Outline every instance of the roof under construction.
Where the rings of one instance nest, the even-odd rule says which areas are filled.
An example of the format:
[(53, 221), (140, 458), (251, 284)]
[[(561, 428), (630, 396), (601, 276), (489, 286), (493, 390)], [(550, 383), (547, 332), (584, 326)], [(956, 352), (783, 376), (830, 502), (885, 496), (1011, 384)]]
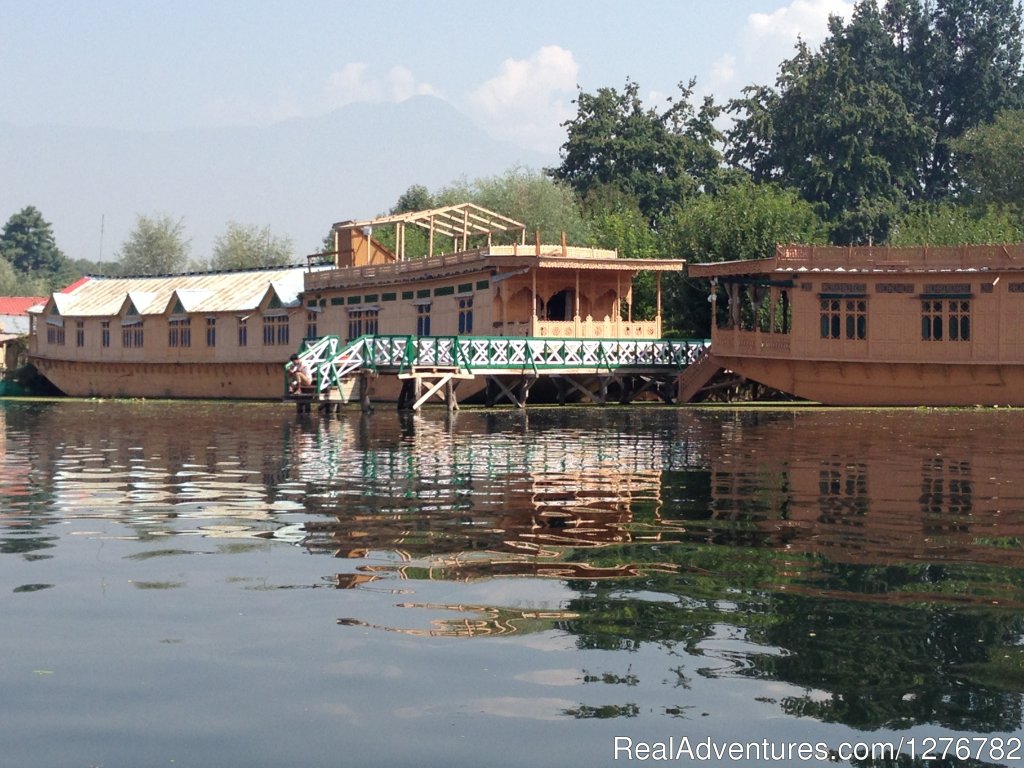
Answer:
[(451, 238), (461, 250), (466, 250), (470, 238), (486, 236), (488, 246), (494, 233), (520, 232), (520, 241), (525, 242), (525, 224), (472, 203), (463, 203), (431, 209), (390, 215), (363, 221), (346, 221), (333, 224), (334, 230), (362, 229), (370, 236), (374, 227), (392, 226), (396, 228), (396, 253), (399, 259), (405, 259), (405, 228), (409, 225), (421, 228), (429, 234), (429, 255), (433, 255), (434, 235), (440, 235)]

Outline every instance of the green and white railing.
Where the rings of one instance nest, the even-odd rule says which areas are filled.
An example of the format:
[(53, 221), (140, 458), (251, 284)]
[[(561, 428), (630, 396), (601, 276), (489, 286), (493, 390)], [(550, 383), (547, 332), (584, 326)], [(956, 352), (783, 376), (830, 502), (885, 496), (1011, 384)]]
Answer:
[(561, 373), (666, 372), (683, 370), (696, 361), (710, 344), (709, 340), (564, 339), (529, 337), (366, 335), (343, 345), (337, 336), (327, 336), (304, 342), (298, 354), (310, 365), (316, 390), (322, 392), (340, 383), (344, 377), (358, 370), (403, 373), (418, 368), (445, 368), (471, 374), (482, 373), (556, 374)]

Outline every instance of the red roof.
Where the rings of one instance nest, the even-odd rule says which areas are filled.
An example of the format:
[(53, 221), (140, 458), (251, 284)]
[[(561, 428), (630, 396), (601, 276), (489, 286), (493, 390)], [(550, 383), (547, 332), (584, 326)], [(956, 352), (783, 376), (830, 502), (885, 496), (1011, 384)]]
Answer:
[(67, 286), (60, 291), (62, 293), (71, 293), (77, 288), (86, 283), (90, 282), (91, 278), (90, 276), (83, 276)]
[(0, 296), (0, 315), (25, 315), (30, 307), (40, 304), (43, 304), (48, 300), (44, 297), (20, 297)]

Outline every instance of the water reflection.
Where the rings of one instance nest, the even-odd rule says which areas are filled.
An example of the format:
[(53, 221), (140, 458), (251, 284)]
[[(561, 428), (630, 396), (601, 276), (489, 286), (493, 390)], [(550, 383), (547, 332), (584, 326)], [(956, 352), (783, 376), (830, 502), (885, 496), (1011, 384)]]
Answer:
[[(652, 645), (694, 663), (662, 669), (662, 678), (685, 691), (694, 674), (706, 680), (747, 679), (786, 684), (784, 696), (764, 696), (784, 714), (868, 730), (934, 724), (959, 731), (1010, 732), (1021, 728), (1024, 681), (1024, 560), (1024, 483), (1021, 479), (1023, 411), (611, 409), (468, 412), (410, 417), (347, 415), (339, 420), (304, 420), (270, 406), (72, 403), (6, 406), (0, 484), (0, 555), (48, 559), (65, 544), (58, 527), (72, 520), (107, 523), (77, 535), (165, 543), (135, 556), (176, 558), (193, 551), (191, 540), (298, 546), (324, 563), (320, 581), (283, 587), (327, 587), (380, 595), (380, 601), (353, 603), (365, 612), (338, 617), (339, 632), (371, 629), (422, 638), (499, 638), (562, 632), (581, 650), (633, 653)], [(612, 704), (559, 706), (560, 715), (583, 719), (635, 717), (639, 711), (633, 699)], [(457, 586), (487, 584), (495, 595), (519, 579), (521, 601), (459, 601)], [(645, 681), (632, 672), (580, 672), (587, 682), (634, 688)], [(456, 599), (440, 602), (415, 595), (439, 583)], [(137, 589), (181, 589), (184, 580), (138, 582)], [(17, 593), (48, 592), (49, 582), (16, 585)], [(538, 582), (558, 583), (557, 599), (542, 597)], [(664, 708), (668, 716), (686, 716), (688, 704)]]

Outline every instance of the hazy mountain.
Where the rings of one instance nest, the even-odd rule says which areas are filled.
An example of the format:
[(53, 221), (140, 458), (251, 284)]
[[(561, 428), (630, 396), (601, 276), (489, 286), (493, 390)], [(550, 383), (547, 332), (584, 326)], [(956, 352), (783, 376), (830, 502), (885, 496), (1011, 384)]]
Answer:
[(432, 190), (458, 179), (497, 175), (516, 165), (537, 168), (555, 164), (558, 159), (492, 139), (448, 103), (432, 97), (417, 97), (398, 104), (354, 104), (316, 118), (293, 119), (268, 126), (150, 132), (60, 127), (23, 128), (0, 123), (0, 225), (26, 205), (34, 205), (54, 227), (58, 246), (71, 258), (111, 259), (134, 227), (136, 214), (164, 214), (184, 219), (194, 258), (208, 258), (213, 239), (223, 232), (228, 221), (269, 227), (274, 234), (290, 236), (299, 255), (317, 250), (333, 221), (373, 217), (386, 211), (409, 186), (420, 183)]

